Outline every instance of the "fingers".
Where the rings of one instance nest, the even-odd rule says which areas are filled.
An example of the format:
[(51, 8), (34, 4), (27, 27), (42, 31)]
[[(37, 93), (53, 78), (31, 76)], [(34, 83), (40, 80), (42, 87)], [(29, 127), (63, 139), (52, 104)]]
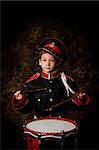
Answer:
[(15, 92), (14, 95), (16, 98), (17, 99), (21, 100), (19, 99), (21, 99), (23, 95), (21, 94), (21, 90), (19, 90)]
[(81, 98), (87, 94), (85, 93), (80, 92), (77, 97), (77, 98)]
[(15, 96), (19, 95), (21, 91), (22, 90), (19, 90), (15, 92), (14, 95)]

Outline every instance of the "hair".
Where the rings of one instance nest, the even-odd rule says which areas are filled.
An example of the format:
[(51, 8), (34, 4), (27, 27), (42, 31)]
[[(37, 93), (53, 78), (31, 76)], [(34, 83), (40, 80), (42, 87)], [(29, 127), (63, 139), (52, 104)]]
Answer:
[(39, 52), (39, 60), (41, 58), (42, 54), (49, 53), (43, 50)]
[[(39, 52), (39, 59), (41, 59), (42, 54), (48, 53), (51, 54), (49, 52), (43, 50)], [(57, 62), (59, 62), (59, 58), (58, 60), (54, 55), (50, 54), (53, 56)]]

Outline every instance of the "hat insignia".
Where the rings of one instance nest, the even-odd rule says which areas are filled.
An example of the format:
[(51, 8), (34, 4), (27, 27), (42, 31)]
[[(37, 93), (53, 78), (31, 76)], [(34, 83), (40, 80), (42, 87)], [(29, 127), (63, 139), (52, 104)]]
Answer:
[(54, 42), (49, 45), (52, 47), (56, 46), (55, 45), (55, 42)]

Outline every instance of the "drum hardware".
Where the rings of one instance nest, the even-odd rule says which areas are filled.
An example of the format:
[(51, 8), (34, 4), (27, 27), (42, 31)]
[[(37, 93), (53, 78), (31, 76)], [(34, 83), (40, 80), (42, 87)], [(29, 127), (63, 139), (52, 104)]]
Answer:
[(65, 134), (64, 130), (62, 130), (62, 135), (63, 133), (61, 141), (61, 150), (63, 150), (64, 146)]
[[(42, 142), (43, 138), (45, 140), (58, 140), (58, 138), (61, 143), (60, 144), (61, 150), (63, 150), (64, 146), (64, 141), (67, 137), (73, 135), (71, 134), (76, 135), (77, 133), (78, 127), (76, 123), (73, 121), (66, 118), (50, 117), (46, 117), (42, 118), (34, 119), (28, 121), (24, 126), (23, 124), (24, 132), (25, 136), (27, 136), (34, 139), (38, 139)], [(32, 143), (30, 140), (27, 140), (27, 142), (31, 142)], [(30, 143), (30, 148), (31, 148), (31, 144)], [(29, 143), (26, 144), (29, 145)], [(33, 150), (33, 149), (29, 149), (32, 150)]]

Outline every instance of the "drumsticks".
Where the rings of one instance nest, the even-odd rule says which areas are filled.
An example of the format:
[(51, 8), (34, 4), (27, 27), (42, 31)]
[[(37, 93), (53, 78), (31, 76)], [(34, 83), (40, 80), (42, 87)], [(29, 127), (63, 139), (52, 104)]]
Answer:
[(47, 108), (46, 107), (45, 112), (51, 112), (53, 109), (58, 107), (68, 102), (69, 101), (70, 101), (75, 98), (77, 97), (78, 93), (83, 90), (86, 86), (87, 85), (89, 84), (87, 83), (86, 85), (82, 86), (79, 91), (79, 92), (78, 92), (73, 96), (71, 98), (61, 101), (63, 102), (59, 102), (59, 103), (54, 105), (49, 108)]
[[(27, 94), (35, 92), (47, 91), (49, 89), (45, 88), (41, 88), (37, 89), (38, 88), (34, 88), (30, 90), (26, 89), (17, 89), (21, 91), (20, 93), (24, 95), (25, 94)], [(12, 92), (3, 92), (2, 96), (13, 96), (13, 92), (14, 94), (15, 92), (10, 91)]]
[(46, 108), (45, 110), (46, 112), (51, 111), (55, 108), (56, 108), (65, 103), (72, 100), (72, 99), (77, 97), (78, 93), (76, 94), (72, 97), (61, 102), (50, 107), (51, 108)]
[(34, 92), (47, 91), (47, 88), (42, 88), (38, 89), (34, 89), (21, 91), (21, 94), (26, 94)]

